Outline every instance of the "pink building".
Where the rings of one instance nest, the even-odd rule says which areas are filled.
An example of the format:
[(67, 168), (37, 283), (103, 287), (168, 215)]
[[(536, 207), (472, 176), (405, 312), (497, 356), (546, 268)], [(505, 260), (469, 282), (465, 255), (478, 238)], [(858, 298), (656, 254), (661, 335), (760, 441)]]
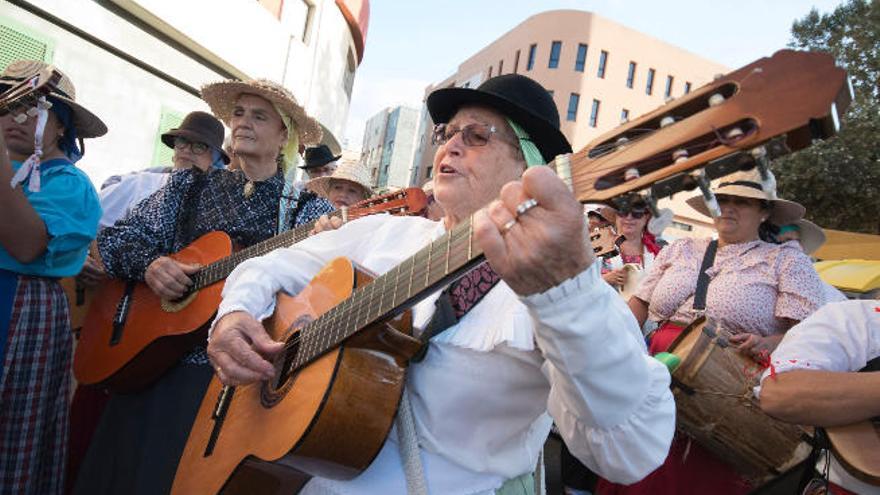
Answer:
[[(716, 74), (729, 72), (729, 68), (590, 12), (573, 10), (556, 10), (537, 14), (527, 19), (460, 64), (457, 71), (445, 80), (428, 87), (425, 95), (440, 87), (477, 87), (488, 78), (502, 74), (517, 73), (533, 78), (552, 92), (559, 111), (563, 131), (577, 152), (593, 139), (624, 121), (634, 118), (663, 104), (667, 99), (680, 96), (712, 80)], [(431, 177), (435, 149), (430, 143), (431, 122), (427, 112), (423, 110), (420, 135), (411, 176), (414, 183), (421, 184)], [(686, 205), (673, 210), (695, 216)], [(673, 235), (688, 235), (682, 231)]]

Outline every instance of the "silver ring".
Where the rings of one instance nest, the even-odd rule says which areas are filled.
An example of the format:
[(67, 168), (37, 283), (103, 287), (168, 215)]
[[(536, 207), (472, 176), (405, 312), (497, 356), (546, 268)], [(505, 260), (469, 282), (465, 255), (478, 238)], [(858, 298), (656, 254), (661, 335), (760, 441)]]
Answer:
[(222, 370), (220, 366), (217, 366), (215, 369), (217, 375), (219, 376), (221, 374)]
[(504, 224), (500, 229), (501, 234), (503, 235), (507, 234), (510, 229), (517, 223), (517, 219), (513, 218)]
[(538, 205), (538, 200), (531, 198), (519, 204), (516, 208), (516, 218), (517, 218), (529, 211), (531, 209)]

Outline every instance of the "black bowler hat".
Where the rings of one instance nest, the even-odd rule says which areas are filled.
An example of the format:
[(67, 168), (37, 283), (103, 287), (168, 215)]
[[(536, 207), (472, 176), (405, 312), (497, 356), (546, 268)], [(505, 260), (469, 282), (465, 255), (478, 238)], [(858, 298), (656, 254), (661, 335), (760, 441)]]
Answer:
[(527, 77), (516, 74), (507, 74), (487, 80), (476, 89), (462, 88), (445, 88), (434, 91), (427, 97), (427, 106), (434, 123), (447, 123), (461, 107), (468, 105), (484, 106), (496, 110), (520, 126), (529, 134), (545, 161), (550, 162), (557, 155), (571, 152), (571, 146), (560, 130), (560, 123), (558, 111), (552, 97), (542, 85)]
[(322, 144), (315, 147), (307, 148), (305, 151), (305, 164), (299, 168), (306, 169), (317, 168), (340, 159), (342, 155), (334, 156), (330, 149), (325, 145)]
[(170, 148), (174, 148), (174, 138), (178, 136), (185, 138), (192, 142), (198, 142), (206, 144), (220, 152), (223, 161), (226, 165), (230, 162), (230, 158), (223, 149), (224, 130), (223, 125), (219, 120), (212, 115), (208, 113), (200, 111), (195, 111), (188, 114), (179, 127), (171, 130), (161, 135), (161, 141)]

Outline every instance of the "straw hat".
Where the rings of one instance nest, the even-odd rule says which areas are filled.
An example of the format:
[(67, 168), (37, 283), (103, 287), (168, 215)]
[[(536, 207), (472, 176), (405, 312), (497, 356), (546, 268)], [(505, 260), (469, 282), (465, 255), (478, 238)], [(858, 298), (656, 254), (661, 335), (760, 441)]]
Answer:
[(62, 76), (56, 87), (49, 94), (50, 99), (55, 99), (69, 106), (72, 112), (75, 130), (77, 138), (92, 138), (101, 136), (107, 133), (107, 127), (97, 116), (76, 102), (76, 94), (74, 86), (70, 78), (53, 66), (40, 61), (28, 60), (18, 60), (9, 64), (0, 76), (0, 90), (5, 90), (23, 81), (36, 75), (44, 69), (51, 68), (59, 72)]
[(264, 79), (243, 81), (229, 80), (204, 85), (201, 89), (202, 99), (207, 102), (214, 114), (221, 120), (229, 126), (234, 106), (241, 94), (251, 94), (264, 98), (278, 106), (281, 110), (291, 118), (296, 127), (299, 138), (299, 144), (303, 146), (311, 146), (319, 143), (322, 136), (322, 129), (316, 120), (306, 114), (305, 109), (298, 104), (293, 94), (286, 88), (274, 82)]
[[(776, 225), (790, 224), (803, 217), (805, 210), (803, 206), (796, 202), (775, 198), (774, 194), (764, 191), (759, 172), (755, 169), (737, 172), (721, 179), (720, 183), (711, 190), (716, 195), (723, 195), (757, 199), (767, 201), (771, 204), (771, 213), (768, 220)], [(701, 195), (697, 195), (686, 200), (687, 204), (700, 213), (706, 216), (712, 217)]]
[(805, 219), (800, 219), (795, 222), (782, 227), (792, 226), (798, 230), (799, 234), (799, 241), (805, 253), (811, 255), (823, 245), (826, 240), (826, 236), (822, 228), (810, 221)]
[(361, 187), (365, 190), (365, 197), (369, 197), (372, 193), (371, 180), (370, 172), (362, 165), (356, 161), (348, 160), (343, 160), (338, 168), (329, 176), (325, 176), (313, 179), (307, 182), (306, 187), (310, 190), (324, 197), (328, 197), (330, 188), (330, 184), (332, 180), (342, 180), (354, 183)]

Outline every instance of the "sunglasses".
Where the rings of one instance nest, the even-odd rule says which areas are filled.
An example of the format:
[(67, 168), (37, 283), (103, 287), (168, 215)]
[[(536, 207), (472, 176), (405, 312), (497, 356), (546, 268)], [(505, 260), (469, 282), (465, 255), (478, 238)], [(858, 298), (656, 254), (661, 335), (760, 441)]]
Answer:
[(618, 215), (622, 217), (627, 217), (627, 216), (631, 217), (635, 219), (640, 219), (644, 217), (650, 213), (645, 210), (631, 210), (629, 211), (618, 211)]
[(185, 150), (188, 146), (194, 155), (200, 155), (206, 152), (210, 148), (207, 144), (199, 142), (193, 142), (183, 137), (177, 136), (174, 140), (174, 149), (179, 150)]
[(465, 145), (470, 146), (486, 146), (493, 134), (496, 134), (500, 131), (493, 125), (475, 123), (467, 125), (461, 128), (449, 125), (445, 123), (435, 124), (432, 134), (432, 144), (437, 145), (441, 145), (446, 143), (453, 138), (456, 134), (461, 133), (462, 139)]

